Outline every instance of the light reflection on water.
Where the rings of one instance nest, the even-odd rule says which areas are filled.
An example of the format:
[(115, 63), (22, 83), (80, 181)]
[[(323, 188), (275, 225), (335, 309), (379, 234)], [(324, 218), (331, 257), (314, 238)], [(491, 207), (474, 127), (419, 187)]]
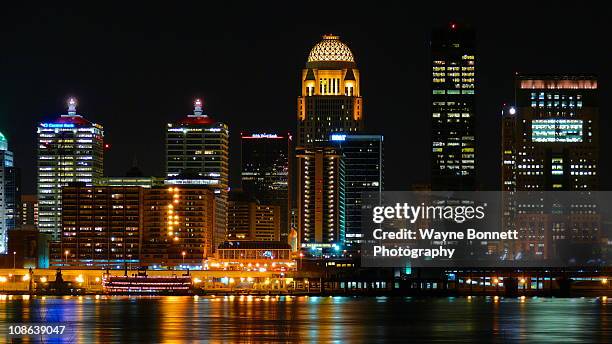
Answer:
[(6, 341), (6, 324), (29, 322), (63, 322), (69, 327), (61, 342), (96, 343), (124, 342), (171, 343), (202, 341), (223, 342), (346, 342), (428, 341), (449, 342), (513, 342), (517, 341), (550, 342), (612, 342), (612, 302), (596, 298), (555, 299), (545, 298), (516, 298), (468, 297), (437, 298), (353, 297), (306, 297), (246, 296), (191, 297), (183, 296), (145, 297), (115, 296), (44, 297), (0, 296), (0, 340)]

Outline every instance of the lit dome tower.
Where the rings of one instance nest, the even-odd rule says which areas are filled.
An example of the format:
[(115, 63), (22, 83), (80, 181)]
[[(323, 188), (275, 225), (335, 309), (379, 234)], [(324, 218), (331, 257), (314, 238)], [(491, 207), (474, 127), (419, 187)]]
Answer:
[(360, 131), (363, 129), (362, 100), (360, 93), (359, 74), (352, 52), (347, 45), (340, 41), (339, 36), (333, 35), (324, 35), (322, 40), (313, 47), (309, 54), (306, 66), (302, 71), (302, 84), (301, 95), (298, 99), (298, 132), (297, 145), (303, 147), (312, 146), (319, 142), (324, 142), (328, 141), (330, 133), (337, 132), (347, 133)]

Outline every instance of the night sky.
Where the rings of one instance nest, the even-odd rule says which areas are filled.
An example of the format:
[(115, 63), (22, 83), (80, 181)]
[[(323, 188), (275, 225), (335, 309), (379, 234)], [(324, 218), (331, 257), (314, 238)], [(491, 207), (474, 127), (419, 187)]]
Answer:
[(239, 183), (239, 133), (244, 130), (281, 131), (289, 129), (295, 132), (297, 99), (300, 83), (299, 77), (310, 49), (326, 33), (338, 34), (351, 48), (360, 70), (366, 129), (386, 135), (385, 170), (387, 190), (407, 190), (411, 184), (428, 182), (430, 146), (429, 129), (430, 107), (429, 35), (432, 28), (452, 21), (471, 24), (477, 30), (477, 133), (479, 184), (490, 190), (499, 188), (500, 113), (502, 104), (513, 100), (513, 76), (515, 72), (549, 72), (594, 73), (599, 77), (602, 144), (601, 176), (609, 176), (612, 168), (607, 149), (612, 143), (610, 112), (611, 53), (607, 11), (597, 3), (587, 5), (574, 1), (570, 7), (557, 2), (538, 4), (534, 2), (472, 6), (437, 2), (433, 8), (419, 7), (407, 8), (400, 3), (383, 7), (346, 4), (335, 8), (326, 3), (300, 2), (299, 7), (255, 2), (246, 7), (237, 3), (225, 8), (213, 7), (208, 2), (179, 6), (173, 2), (159, 7), (150, 1), (131, 6), (123, 3), (76, 8), (9, 7), (15, 4), (4, 4), (0, 16), (0, 131), (5, 134), (21, 168), (24, 193), (35, 192), (36, 162), (35, 128), (38, 122), (55, 118), (65, 111), (66, 98), (73, 95), (79, 99), (79, 113), (104, 126), (106, 139), (112, 146), (105, 156), (105, 174), (111, 176), (124, 175), (136, 158), (144, 175), (163, 175), (165, 124), (191, 112), (193, 98), (202, 97), (208, 115), (229, 125), (231, 133), (231, 180), (234, 187)]

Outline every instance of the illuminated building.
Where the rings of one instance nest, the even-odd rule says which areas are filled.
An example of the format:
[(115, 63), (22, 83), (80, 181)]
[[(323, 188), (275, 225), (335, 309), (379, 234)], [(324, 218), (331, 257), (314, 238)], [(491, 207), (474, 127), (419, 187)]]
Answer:
[(475, 35), (473, 30), (452, 23), (447, 27), (439, 29), (433, 31), (431, 42), (432, 76), (432, 157), (431, 181), (433, 190), (470, 190), (474, 188), (475, 182), (474, 178), (476, 157), (474, 124), (475, 118)]
[(29, 226), (38, 227), (38, 200), (36, 195), (21, 195), (21, 207), (19, 216), (20, 218), (20, 223), (22, 227)]
[(359, 131), (363, 129), (362, 100), (360, 92), (360, 76), (352, 53), (347, 45), (340, 41), (339, 37), (334, 35), (324, 35), (322, 40), (313, 47), (309, 54), (306, 66), (302, 71), (301, 81), (302, 79), (301, 95), (298, 99), (298, 129), (297, 146), (304, 147), (312, 146), (319, 142), (326, 142), (330, 133), (339, 132), (345, 132), (349, 133)]
[(142, 177), (144, 176), (136, 177), (127, 177), (103, 177), (99, 179), (96, 185), (105, 186), (113, 186), (117, 187), (122, 186), (126, 187), (129, 186), (137, 186), (145, 188), (151, 188), (157, 186), (164, 186), (164, 179), (155, 177)]
[(8, 236), (9, 231), (15, 229), (17, 220), (19, 199), (19, 186), (18, 171), (14, 165), (14, 159), (12, 151), (8, 150), (8, 142), (3, 134), (0, 132), (0, 254), (7, 254)]
[(280, 206), (263, 204), (248, 194), (239, 190), (233, 190), (229, 193), (228, 210), (228, 231), (227, 236), (228, 240), (276, 241), (280, 241), (280, 226), (281, 210)]
[(217, 254), (217, 258), (209, 262), (210, 267), (215, 268), (220, 265), (225, 267), (229, 270), (262, 271), (284, 271), (293, 270), (297, 267), (295, 263), (292, 259), (291, 251), (291, 247), (288, 243), (275, 241), (267, 241), (263, 242), (251, 241), (228, 241), (223, 243), (218, 247)]
[(60, 241), (51, 244), (51, 265), (58, 267), (62, 266), (81, 267), (99, 267), (113, 269), (123, 269), (126, 265), (138, 265), (141, 249), (143, 198), (143, 189), (139, 187), (133, 187), (87, 186), (83, 183), (72, 183), (62, 188), (62, 235)]
[(91, 187), (95, 180), (103, 176), (103, 129), (101, 125), (90, 122), (76, 111), (76, 101), (73, 97), (68, 100), (68, 112), (52, 122), (44, 122), (39, 124), (37, 129), (38, 137), (38, 189), (39, 219), (38, 224), (40, 232), (52, 233), (54, 240), (59, 240), (61, 225), (61, 187), (73, 182), (82, 182)]
[(254, 197), (263, 204), (280, 206), (280, 235), (285, 238), (290, 228), (291, 191), (290, 176), (292, 176), (291, 169), (292, 136), (288, 133), (284, 135), (253, 133), (242, 133), (241, 138), (242, 168), (241, 181), (243, 190)]
[(340, 247), (345, 238), (345, 207), (344, 203), (345, 197), (345, 170), (341, 152), (336, 147), (315, 147), (313, 148), (298, 148), (296, 152), (298, 179), (298, 231), (302, 248), (319, 248)]
[[(502, 189), (509, 192), (509, 200), (518, 191), (593, 191), (599, 188), (599, 147), (598, 82), (594, 75), (524, 75), (516, 76), (515, 104), (504, 109), (502, 121)], [(519, 229), (520, 245), (519, 251), (525, 255), (546, 258), (555, 255), (555, 246), (560, 241), (565, 241), (564, 245), (579, 243), (583, 244), (598, 242), (601, 224), (600, 215), (592, 209), (596, 206), (589, 201), (582, 203), (577, 199), (570, 201), (558, 201), (551, 205), (538, 204), (541, 208), (533, 209), (533, 204), (526, 204), (519, 200), (509, 203), (518, 213), (505, 224)]]
[(339, 149), (344, 161), (344, 187), (346, 218), (345, 238), (347, 243), (358, 243), (363, 236), (361, 231), (362, 225), (362, 192), (364, 197), (376, 197), (379, 201), (383, 187), (383, 135), (352, 134), (331, 134), (330, 143)]
[(513, 186), (516, 191), (545, 190), (596, 190), (598, 186), (599, 133), (598, 126), (597, 79), (590, 75), (518, 75), (516, 82), (516, 105), (504, 113), (503, 152), (514, 153), (503, 157), (504, 161), (514, 161), (513, 169), (504, 170), (503, 185)]
[[(212, 189), (217, 197), (216, 216), (216, 228), (213, 238), (213, 248), (225, 240), (227, 221), (227, 208), (229, 149), (229, 130), (226, 124), (215, 121), (203, 113), (201, 100), (197, 99), (194, 103), (194, 110), (192, 114), (174, 123), (168, 123), (166, 130), (166, 173), (167, 179), (166, 184), (177, 185), (197, 185), (206, 186)], [(184, 178), (180, 176), (190, 176)]]
[(217, 199), (212, 189), (202, 186), (168, 186), (143, 189), (144, 194), (143, 233), (142, 242), (143, 246), (142, 263), (150, 266), (157, 265), (172, 267), (181, 265), (192, 268), (201, 268), (203, 260), (214, 253), (216, 218), (215, 208)]

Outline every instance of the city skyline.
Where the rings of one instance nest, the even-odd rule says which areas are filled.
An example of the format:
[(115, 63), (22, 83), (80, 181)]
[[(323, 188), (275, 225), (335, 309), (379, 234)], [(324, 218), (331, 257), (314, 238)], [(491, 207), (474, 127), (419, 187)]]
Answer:
[[(61, 111), (67, 95), (76, 96), (84, 113), (93, 121), (104, 125), (106, 138), (111, 147), (106, 153), (105, 175), (115, 176), (124, 175), (136, 158), (145, 175), (163, 175), (163, 161), (150, 153), (150, 147), (163, 149), (163, 125), (190, 111), (190, 103), (199, 95), (203, 100), (205, 112), (230, 126), (230, 186), (238, 186), (240, 160), (238, 150), (239, 132), (245, 130), (295, 130), (295, 100), (299, 93), (299, 71), (310, 48), (327, 32), (338, 34), (353, 50), (363, 78), (364, 116), (367, 130), (386, 135), (386, 190), (404, 190), (416, 183), (428, 182), (429, 166), (407, 172), (403, 152), (409, 146), (419, 160), (429, 156), (429, 132), (413, 127), (429, 127), (429, 95), (428, 34), (435, 26), (444, 25), (455, 19), (459, 26), (468, 21), (475, 28), (480, 80), (477, 86), (477, 133), (481, 133), (482, 161), (497, 161), (499, 157), (499, 133), (502, 104), (512, 101), (515, 71), (577, 72), (596, 73), (602, 85), (601, 97), (605, 100), (609, 90), (604, 86), (609, 78), (602, 54), (590, 53), (588, 58), (575, 52), (582, 50), (596, 51), (600, 48), (588, 34), (601, 18), (591, 12), (592, 20), (576, 26), (547, 28), (544, 22), (534, 27), (546, 39), (545, 43), (521, 42), (522, 35), (512, 35), (499, 23), (505, 14), (494, 20), (461, 14), (454, 16), (448, 13), (409, 23), (406, 28), (390, 30), (391, 23), (369, 31), (343, 22), (295, 32), (270, 35), (274, 21), (252, 33), (244, 33), (243, 26), (216, 28), (205, 34), (185, 23), (177, 30), (186, 36), (172, 44), (172, 39), (152, 40), (140, 54), (130, 47), (136, 56), (149, 52), (159, 52), (168, 46), (184, 47), (195, 41), (198, 51), (207, 52), (226, 46), (215, 34), (227, 31), (238, 39), (233, 41), (236, 54), (225, 63), (235, 65), (246, 58), (257, 67), (250, 76), (239, 72), (240, 68), (230, 72), (228, 81), (221, 78), (208, 63), (191, 59), (180, 68), (171, 60), (163, 64), (167, 69), (149, 75), (155, 85), (164, 85), (158, 92), (144, 84), (127, 92), (118, 92), (128, 85), (109, 87), (109, 83), (144, 75), (145, 67), (165, 55), (152, 54), (139, 65), (133, 56), (123, 63), (107, 55), (91, 56), (91, 62), (78, 64), (68, 59), (65, 63), (52, 58), (44, 63), (36, 59), (15, 64), (14, 72), (27, 66), (34, 70), (44, 67), (58, 79), (51, 92), (40, 84), (25, 93), (19, 83), (6, 93), (1, 110), (9, 116), (2, 116), (0, 124), (16, 157), (16, 165), (22, 168), (24, 193), (33, 193), (33, 149), (34, 140), (25, 133), (32, 133), (32, 126)], [(125, 47), (125, 37), (114, 44), (100, 34), (101, 22), (94, 20), (83, 27), (83, 33), (72, 35), (78, 50), (95, 51), (91, 41), (82, 39), (87, 32), (113, 47)], [(499, 188), (499, 164), (488, 163), (487, 168), (495, 168), (495, 173), (478, 174), (480, 184), (487, 188)], [(231, 85), (245, 98), (244, 105), (229, 102), (229, 80), (244, 80), (244, 86)], [(90, 68), (90, 63), (98, 63), (105, 69), (116, 70), (107, 81), (99, 82), (101, 75)], [(142, 143), (138, 143), (124, 131), (136, 124), (141, 126)], [(53, 56), (64, 48), (48, 45), (40, 54)], [(59, 21), (53, 24), (54, 34), (72, 32)], [(264, 83), (270, 92), (262, 98), (259, 83)], [(603, 156), (601, 167), (604, 176), (610, 164)], [(61, 14), (74, 21), (76, 11)], [(9, 73), (9, 80), (28, 76)], [(606, 116), (602, 116), (601, 127), (608, 125)], [(145, 34), (134, 29), (128, 36)], [(604, 102), (600, 113), (605, 114), (608, 108)], [(118, 21), (127, 27), (132, 25), (124, 19)], [(572, 41), (571, 49), (560, 43)], [(603, 136), (602, 147), (611, 138)], [(538, 8), (525, 16), (536, 16)], [(528, 25), (514, 29), (529, 31)], [(405, 103), (400, 113), (394, 108)], [(179, 88), (169, 85), (180, 80)], [(212, 62), (221, 62), (213, 57), (206, 57)], [(590, 13), (588, 9), (581, 8), (576, 11)], [(156, 26), (146, 32), (164, 29)], [(377, 87), (385, 82), (389, 88)], [(9, 46), (19, 44), (11, 39)], [(260, 99), (256, 104), (252, 102), (253, 97)], [(558, 33), (551, 36), (546, 30)]]

